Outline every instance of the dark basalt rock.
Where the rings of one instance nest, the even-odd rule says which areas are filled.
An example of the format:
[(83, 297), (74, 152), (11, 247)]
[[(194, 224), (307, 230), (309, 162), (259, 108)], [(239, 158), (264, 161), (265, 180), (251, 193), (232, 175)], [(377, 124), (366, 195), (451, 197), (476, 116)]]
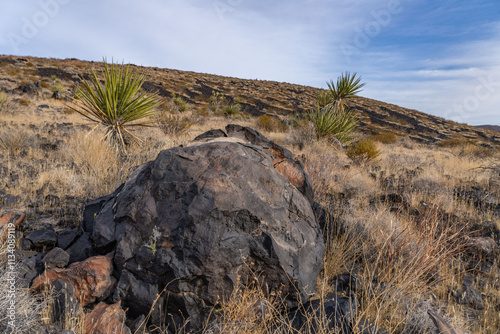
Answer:
[[(114, 263), (119, 280), (114, 296), (115, 302), (120, 299), (132, 318), (148, 313), (157, 293), (163, 292), (164, 307), (161, 300), (157, 301), (155, 309), (166, 307), (167, 316), (163, 320), (190, 318), (191, 329), (200, 329), (212, 307), (226, 296), (252, 272), (258, 274), (269, 289), (283, 294), (289, 306), (297, 305), (299, 300), (306, 301), (315, 290), (317, 276), (321, 269), (324, 250), (323, 236), (310, 205), (313, 196), (311, 183), (300, 163), (293, 158), (291, 152), (273, 143), (254, 130), (237, 126), (227, 126), (226, 131), (228, 136), (162, 151), (156, 159), (137, 168), (123, 186), (112, 195), (89, 203), (83, 229), (91, 233), (91, 239), (99, 253), (115, 250)], [(74, 257), (77, 243), (67, 251)], [(153, 323), (161, 315), (157, 313), (151, 316)]]

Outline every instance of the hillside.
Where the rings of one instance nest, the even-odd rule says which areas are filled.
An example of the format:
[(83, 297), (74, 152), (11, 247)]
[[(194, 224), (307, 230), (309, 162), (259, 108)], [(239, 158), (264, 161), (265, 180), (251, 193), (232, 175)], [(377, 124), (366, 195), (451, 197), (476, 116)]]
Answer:
[[(0, 245), (0, 319), (6, 319), (14, 297), (17, 333), (110, 333), (109, 327), (124, 329), (116, 333), (191, 334), (189, 326), (204, 327), (200, 334), (341, 333), (435, 334), (445, 329), (449, 333), (500, 333), (500, 133), (461, 124), (364, 97), (349, 101), (361, 121), (354, 139), (343, 142), (318, 137), (312, 121), (301, 117), (314, 107), (319, 89), (286, 83), (239, 79), (183, 71), (133, 66), (146, 76), (143, 88), (161, 96), (146, 127), (133, 127), (137, 142), (126, 136), (121, 150), (107, 140), (102, 125), (89, 124), (74, 108), (82, 103), (73, 99), (82, 78), (88, 77), (93, 68), (102, 79), (103, 63), (28, 57), (0, 56), (0, 240), (10, 239)], [(12, 245), (19, 266), (18, 291), (10, 295)], [(9, 332), (6, 322), (0, 323), (0, 333)], [(58, 301), (64, 301), (65, 313), (59, 311)], [(213, 102), (224, 94), (225, 102)]]
[[(249, 80), (176, 70), (157, 68), (140, 67), (141, 73), (146, 74), (145, 89), (157, 92), (160, 96), (169, 97), (173, 93), (198, 107), (207, 107), (212, 91), (221, 92), (230, 99), (238, 98), (243, 111), (255, 116), (264, 114), (279, 115), (303, 114), (315, 107), (315, 98), (320, 91), (318, 88), (271, 81)], [(500, 134), (488, 129), (483, 129), (454, 122), (413, 110), (367, 98), (359, 98), (351, 102), (351, 107), (356, 110), (360, 121), (359, 131), (368, 134), (377, 134), (391, 132), (401, 136), (407, 136), (416, 141), (426, 143), (433, 143), (445, 140), (472, 141), (486, 145), (500, 145)], [(67, 91), (71, 91), (81, 76), (85, 77), (90, 74), (91, 69), (100, 70), (99, 63), (69, 59), (52, 59), (29, 57), (0, 56), (0, 89), (14, 90), (20, 86), (40, 81), (48, 83), (55, 78), (61, 80)]]
[(500, 126), (496, 125), (481, 125), (476, 127), (492, 131), (500, 132)]

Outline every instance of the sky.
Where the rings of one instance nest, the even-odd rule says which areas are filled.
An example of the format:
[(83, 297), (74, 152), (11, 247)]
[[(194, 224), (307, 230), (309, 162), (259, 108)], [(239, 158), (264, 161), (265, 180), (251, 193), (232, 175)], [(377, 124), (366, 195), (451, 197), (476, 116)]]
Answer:
[(360, 95), (471, 125), (500, 124), (500, 0), (330, 0), (266, 0), (85, 0), (2, 0), (0, 16), (0, 54), (57, 58), (72, 58), (101, 61), (104, 57), (121, 62), (252, 79), (269, 80), (326, 88), (326, 83), (347, 71), (359, 73), (366, 85)]

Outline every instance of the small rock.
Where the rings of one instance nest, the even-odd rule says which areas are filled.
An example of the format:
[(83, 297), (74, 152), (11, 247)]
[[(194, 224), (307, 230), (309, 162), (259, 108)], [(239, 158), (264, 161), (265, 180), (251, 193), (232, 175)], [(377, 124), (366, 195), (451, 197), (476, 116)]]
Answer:
[(70, 257), (69, 263), (73, 263), (78, 261), (82, 261), (86, 259), (95, 255), (90, 233), (83, 233), (74, 244), (67, 249), (66, 250)]
[(46, 269), (61, 268), (63, 268), (67, 266), (69, 262), (69, 258), (70, 258), (69, 254), (62, 249), (57, 247), (55, 248), (54, 248), (46, 254), (42, 260), (42, 262), (45, 266)]
[(36, 257), (35, 256), (23, 259), (16, 269), (18, 276), (17, 276), (20, 288), (29, 288), (34, 278), (38, 276)]
[(56, 246), (57, 240), (57, 236), (52, 228), (47, 228), (49, 229), (33, 231), (26, 236), (26, 239), (30, 240), (36, 248), (47, 249), (51, 249)]
[(72, 244), (77, 238), (79, 236), (77, 232), (73, 229), (69, 227), (61, 231), (57, 232), (57, 244), (56, 246), (64, 250), (65, 250), (72, 245)]
[(54, 299), (52, 307), (52, 322), (59, 325), (64, 326), (67, 319), (76, 319), (81, 309), (80, 305), (75, 295), (75, 290), (74, 286), (60, 279), (56, 279), (52, 285), (54, 289), (53, 292)]
[(20, 196), (15, 196), (11, 194), (8, 194), (3, 197), (3, 203), (5, 206), (14, 205), (20, 202), (21, 198)]
[(484, 303), (482, 295), (480, 291), (472, 286), (474, 278), (471, 276), (465, 276), (463, 282), (463, 286), (462, 291), (456, 291), (457, 303), (464, 305), (468, 305), (476, 310), (480, 310), (484, 309)]
[(25, 214), (21, 212), (16, 211), (12, 211), (0, 217), (0, 242), (4, 242), (7, 238), (8, 237), (9, 229), (12, 230), (12, 228), (16, 229), (20, 227), (25, 218)]
[(50, 194), (46, 196), (45, 197), (45, 204), (49, 204), (52, 207), (56, 207), (60, 205), (60, 201), (61, 202), (59, 197), (55, 195)]
[(55, 280), (60, 279), (75, 286), (75, 295), (79, 301), (81, 306), (84, 306), (98, 298), (107, 298), (106, 294), (110, 294), (110, 290), (117, 281), (111, 275), (113, 269), (112, 258), (112, 254), (105, 256), (97, 256), (86, 259), (85, 261), (74, 263), (66, 269), (50, 269), (45, 271), (45, 273), (34, 279), (31, 289), (38, 292), (51, 285)]
[(87, 334), (102, 334), (106, 333), (121, 334), (131, 334), (130, 329), (124, 324), (125, 320), (125, 311), (120, 307), (121, 302), (119, 301), (114, 304), (108, 305), (102, 302), (97, 305), (90, 314), (86, 314), (84, 325), (84, 332)]

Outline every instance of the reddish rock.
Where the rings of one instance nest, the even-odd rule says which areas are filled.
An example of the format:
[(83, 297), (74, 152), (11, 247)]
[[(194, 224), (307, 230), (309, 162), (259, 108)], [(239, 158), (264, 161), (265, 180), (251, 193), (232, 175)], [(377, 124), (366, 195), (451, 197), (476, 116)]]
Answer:
[(125, 318), (125, 312), (121, 307), (121, 300), (116, 303), (109, 305), (102, 302), (97, 305), (90, 314), (86, 315), (84, 323), (84, 334), (131, 334), (130, 329), (124, 324)]
[(11, 227), (17, 228), (21, 225), (25, 217), (25, 214), (21, 212), (16, 211), (12, 211), (0, 217), (0, 242), (4, 242), (7, 238), (9, 228), (13, 228)]
[(41, 291), (46, 287), (51, 285), (55, 280), (60, 279), (75, 286), (75, 297), (79, 300), (80, 305), (84, 306), (100, 297), (106, 297), (110, 292), (116, 282), (116, 280), (111, 276), (113, 268), (112, 260), (113, 252), (105, 256), (95, 256), (87, 259), (81, 262), (75, 262), (66, 269), (60, 269), (46, 270), (45, 273), (35, 278), (32, 284), (32, 289), (36, 291)]

